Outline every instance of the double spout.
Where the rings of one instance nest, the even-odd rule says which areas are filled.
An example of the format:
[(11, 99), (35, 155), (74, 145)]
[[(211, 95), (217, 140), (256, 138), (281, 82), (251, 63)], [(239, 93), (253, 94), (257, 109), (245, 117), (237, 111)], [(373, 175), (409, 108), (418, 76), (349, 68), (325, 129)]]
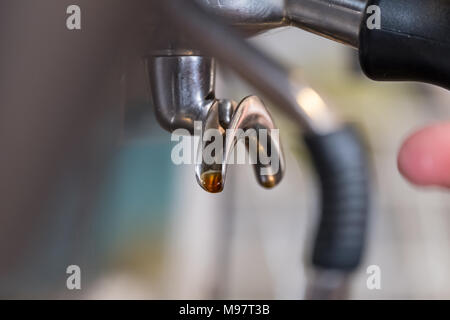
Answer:
[[(213, 193), (221, 192), (224, 187), (228, 165), (237, 161), (238, 164), (249, 163), (253, 165), (256, 178), (259, 184), (267, 189), (275, 186), (281, 181), (284, 171), (284, 159), (278, 132), (271, 116), (261, 100), (255, 96), (250, 96), (242, 100), (239, 104), (230, 100), (220, 100), (215, 97), (215, 67), (214, 60), (208, 57), (191, 55), (169, 55), (151, 57), (148, 62), (148, 67), (156, 116), (161, 126), (171, 132), (181, 129), (191, 135), (195, 135), (198, 131), (196, 126), (200, 125), (200, 144), (198, 152), (195, 171), (197, 180), (200, 186), (207, 191)], [(244, 150), (238, 147), (245, 145)], [(246, 156), (242, 158), (244, 152)]]

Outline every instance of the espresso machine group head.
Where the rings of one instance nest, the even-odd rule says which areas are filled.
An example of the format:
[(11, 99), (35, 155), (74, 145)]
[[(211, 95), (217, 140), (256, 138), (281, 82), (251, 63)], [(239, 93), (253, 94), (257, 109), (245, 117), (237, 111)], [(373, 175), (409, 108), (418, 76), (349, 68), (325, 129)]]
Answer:
[(217, 99), (215, 95), (215, 63), (213, 58), (205, 56), (193, 55), (186, 51), (181, 54), (167, 50), (165, 55), (156, 55), (149, 58), (148, 67), (156, 116), (162, 127), (171, 132), (185, 129), (187, 133), (193, 135), (198, 128), (202, 134), (200, 141), (201, 145), (200, 152), (204, 151), (213, 138), (207, 136), (211, 129), (219, 132), (221, 143), (215, 161), (206, 161), (206, 155), (200, 154), (201, 161), (196, 167), (196, 178), (201, 187), (209, 192), (216, 193), (223, 190), (225, 183), (227, 165), (233, 155), (233, 149), (240, 140), (254, 140), (257, 150), (262, 153), (262, 157), (270, 156), (275, 159), (276, 163), (261, 163), (261, 157), (256, 154), (252, 154), (249, 141), (245, 142), (252, 158), (256, 177), (260, 185), (267, 188), (272, 188), (281, 181), (284, 170), (284, 158), (278, 139), (274, 139), (269, 135), (269, 139), (263, 144), (257, 135), (251, 136), (245, 135), (245, 131), (250, 129), (268, 132), (276, 128), (271, 116), (261, 100), (256, 97), (246, 97), (238, 104), (233, 101), (225, 99)]

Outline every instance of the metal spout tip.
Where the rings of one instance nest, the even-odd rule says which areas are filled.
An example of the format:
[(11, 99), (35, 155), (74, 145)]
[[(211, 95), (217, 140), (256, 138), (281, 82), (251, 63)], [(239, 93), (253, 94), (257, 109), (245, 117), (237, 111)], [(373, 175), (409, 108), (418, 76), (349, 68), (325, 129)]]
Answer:
[[(253, 166), (256, 179), (261, 186), (267, 189), (275, 187), (282, 179), (285, 165), (283, 153), (279, 139), (279, 135), (272, 118), (261, 100), (255, 96), (248, 96), (238, 105), (224, 100), (216, 101), (210, 109), (207, 116), (204, 120), (199, 152), (202, 160), (196, 167), (196, 175), (199, 185), (208, 192), (215, 193), (223, 191), (226, 177), (227, 169), (230, 164), (239, 163), (239, 159), (247, 159)], [(237, 147), (239, 141), (244, 142), (245, 150)], [(211, 129), (217, 131), (217, 136), (210, 136)], [(248, 156), (236, 154), (235, 152), (246, 152)], [(214, 156), (208, 153), (214, 149)], [(209, 148), (213, 145), (219, 149)], [(218, 145), (213, 144), (220, 141)]]

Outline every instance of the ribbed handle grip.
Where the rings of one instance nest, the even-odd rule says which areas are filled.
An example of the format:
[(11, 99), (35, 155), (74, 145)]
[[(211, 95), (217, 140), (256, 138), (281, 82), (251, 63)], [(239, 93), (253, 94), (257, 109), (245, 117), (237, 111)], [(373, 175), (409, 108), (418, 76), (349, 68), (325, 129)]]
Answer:
[(358, 267), (362, 257), (365, 244), (369, 207), (369, 175), (368, 164), (364, 148), (355, 129), (349, 126), (334, 133), (322, 136), (316, 135), (305, 136), (305, 141), (308, 146), (320, 179), (322, 196), (321, 216), (313, 250), (313, 265), (321, 268), (351, 271)]

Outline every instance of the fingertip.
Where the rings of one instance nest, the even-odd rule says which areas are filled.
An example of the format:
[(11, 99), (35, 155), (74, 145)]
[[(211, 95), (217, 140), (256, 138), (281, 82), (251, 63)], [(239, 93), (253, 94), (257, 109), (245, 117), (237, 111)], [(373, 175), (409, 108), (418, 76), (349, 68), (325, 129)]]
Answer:
[(440, 124), (424, 128), (415, 133), (406, 139), (401, 148), (398, 155), (398, 167), (401, 174), (407, 179), (414, 184), (424, 186), (434, 185), (445, 187), (450, 187), (450, 122)]

